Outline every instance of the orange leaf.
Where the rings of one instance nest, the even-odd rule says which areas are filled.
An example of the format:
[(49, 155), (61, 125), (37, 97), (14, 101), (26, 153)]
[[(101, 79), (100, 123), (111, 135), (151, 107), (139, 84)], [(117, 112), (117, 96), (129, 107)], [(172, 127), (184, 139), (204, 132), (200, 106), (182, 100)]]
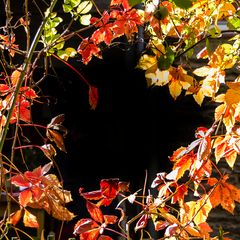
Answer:
[(15, 212), (10, 215), (10, 223), (15, 226), (19, 221), (21, 219), (22, 215), (22, 209), (19, 210)]
[(117, 222), (118, 217), (113, 215), (104, 215), (103, 218), (104, 216), (104, 220), (106, 224), (113, 224)]
[(27, 189), (23, 191), (19, 194), (19, 203), (24, 207), (26, 207), (29, 202), (31, 201), (32, 197), (32, 193), (30, 189)]
[(101, 209), (97, 206), (89, 201), (87, 201), (86, 205), (89, 213), (90, 213), (91, 216), (96, 222), (103, 223), (103, 218), (104, 220), (103, 215)]
[(221, 204), (222, 207), (229, 212), (233, 214), (235, 207), (235, 201), (240, 202), (240, 189), (239, 189), (233, 185), (226, 182), (228, 178), (228, 177), (226, 174), (218, 183), (217, 180), (210, 182), (209, 180), (209, 185), (214, 187), (210, 191), (210, 200), (213, 207), (216, 207)]
[(229, 82), (225, 84), (231, 89), (228, 89), (225, 95), (225, 99), (228, 106), (231, 107), (232, 107), (233, 104), (238, 104), (240, 101), (240, 82)]
[(23, 218), (23, 222), (26, 227), (39, 228), (39, 224), (35, 215), (34, 215), (27, 210), (25, 209), (24, 215)]
[(21, 72), (20, 70), (14, 70), (11, 76), (11, 81), (13, 85), (17, 85), (18, 82), (20, 78)]

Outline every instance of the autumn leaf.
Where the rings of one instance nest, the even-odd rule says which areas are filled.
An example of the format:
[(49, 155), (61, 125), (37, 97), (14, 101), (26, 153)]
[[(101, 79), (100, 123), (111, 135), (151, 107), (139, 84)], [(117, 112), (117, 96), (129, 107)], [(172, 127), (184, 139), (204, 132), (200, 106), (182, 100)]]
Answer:
[(195, 224), (198, 225), (202, 223), (206, 222), (207, 219), (210, 212), (213, 207), (208, 195), (203, 195), (199, 200), (195, 201), (191, 201), (184, 203), (184, 212), (181, 214), (187, 214), (187, 217), (189, 221), (194, 221)]
[(237, 158), (238, 148), (238, 146), (239, 144), (237, 139), (233, 141), (234, 137), (232, 139), (230, 135), (226, 135), (225, 137), (220, 136), (215, 139), (213, 148), (216, 150), (214, 152), (215, 156), (215, 160), (217, 164), (221, 158), (225, 158), (226, 161), (231, 168), (233, 168), (234, 165)]
[(62, 124), (62, 123), (64, 120), (64, 114), (60, 114), (52, 119), (51, 121), (47, 126), (47, 130), (46, 134), (50, 141), (54, 141), (57, 146), (61, 151), (66, 152), (66, 151), (63, 139), (66, 135), (68, 131), (67, 130)]
[(221, 205), (224, 209), (233, 214), (234, 212), (235, 206), (235, 202), (236, 202), (240, 203), (240, 189), (239, 189), (235, 186), (227, 182), (228, 176), (229, 175), (225, 175), (222, 179), (218, 180), (215, 178), (211, 178), (208, 180), (208, 184), (213, 187), (212, 188), (209, 192), (209, 197), (213, 208), (218, 207), (216, 206)]
[(113, 200), (117, 197), (118, 193), (124, 191), (128, 191), (129, 182), (122, 182), (118, 180), (120, 179), (102, 179), (100, 183), (100, 189), (98, 190), (87, 192), (83, 192), (83, 188), (80, 188), (79, 191), (80, 195), (87, 200), (98, 200), (97, 206), (98, 205), (99, 206), (103, 205), (106, 206), (110, 205)]
[(91, 216), (96, 222), (103, 223), (103, 215), (101, 209), (97, 206), (89, 201), (87, 201), (86, 205), (87, 209)]
[(11, 178), (11, 183), (17, 186), (25, 187), (19, 194), (19, 202), (23, 207), (28, 206), (34, 208), (43, 209), (55, 218), (61, 220), (65, 221), (69, 221), (73, 219), (75, 215), (68, 210), (64, 205), (72, 200), (70, 192), (63, 189), (61, 184), (58, 179), (54, 174), (47, 174), (52, 166), (52, 162), (51, 162), (41, 167), (36, 168), (32, 171), (27, 171), (23, 174), (17, 174)]
[(22, 216), (22, 213), (23, 209), (21, 209), (17, 210), (17, 211), (12, 213), (10, 216), (10, 223), (15, 226), (20, 220)]
[(83, 62), (86, 66), (87, 65), (94, 55), (95, 56), (99, 58), (102, 58), (101, 51), (101, 49), (93, 42), (87, 38), (85, 39), (83, 39), (83, 40), (79, 46), (77, 50), (77, 51), (82, 57)]
[(16, 69), (18, 70), (14, 70), (11, 75), (11, 79), (12, 85), (15, 85), (13, 86), (17, 85), (18, 81), (19, 81), (21, 73), (21, 69)]
[(37, 217), (31, 213), (27, 210), (25, 208), (23, 218), (23, 222), (26, 227), (39, 228), (39, 224), (37, 220)]
[(52, 144), (45, 144), (40, 147), (40, 148), (43, 152), (45, 156), (51, 160), (52, 160), (53, 157), (56, 156), (56, 151), (54, 147), (53, 148)]
[[(175, 180), (175, 181), (179, 180), (183, 176), (185, 172), (190, 170), (196, 160), (196, 156), (192, 151), (188, 153), (177, 159), (173, 166), (172, 171), (165, 177), (169, 180)], [(180, 149), (177, 153), (183, 149), (181, 147)], [(177, 152), (173, 153), (176, 154), (176, 153)]]
[(95, 110), (97, 106), (98, 102), (98, 88), (91, 86), (89, 86), (89, 103), (91, 107), (91, 109)]
[(229, 88), (226, 93), (225, 96), (226, 104), (231, 108), (234, 106), (232, 105), (238, 104), (240, 101), (240, 82), (227, 82), (226, 84)]

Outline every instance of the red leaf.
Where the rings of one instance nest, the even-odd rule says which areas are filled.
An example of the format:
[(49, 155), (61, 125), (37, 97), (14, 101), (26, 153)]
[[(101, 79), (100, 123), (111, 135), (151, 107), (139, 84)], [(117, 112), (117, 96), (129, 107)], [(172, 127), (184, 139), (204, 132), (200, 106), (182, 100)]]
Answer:
[(80, 188), (79, 191), (80, 195), (86, 199), (89, 200), (98, 200), (102, 198), (103, 197), (102, 192), (103, 191), (99, 190), (88, 192), (83, 193), (83, 191), (82, 193), (83, 188)]
[(87, 38), (85, 38), (81, 43), (78, 48), (77, 51), (81, 56), (82, 54), (82, 59), (84, 64), (88, 64), (90, 60), (91, 60), (93, 56), (95, 56), (99, 58), (102, 58), (101, 51), (99, 47), (92, 42)]
[(148, 220), (149, 218), (147, 214), (143, 214), (145, 215), (142, 215), (140, 219), (138, 221), (135, 227), (135, 231), (137, 231), (137, 230), (145, 228), (147, 226)]
[(102, 181), (101, 179), (100, 185), (102, 193), (102, 195), (106, 197), (107, 198), (113, 199), (117, 196), (118, 190), (118, 181), (117, 181), (113, 179), (103, 179)]
[(76, 234), (81, 234), (88, 231), (93, 229), (99, 227), (99, 226), (96, 222), (89, 218), (85, 218), (80, 220), (75, 224), (74, 229), (74, 230), (73, 234), (78, 235)]
[(20, 90), (22, 92), (23, 96), (30, 99), (34, 99), (34, 98), (38, 97), (35, 91), (32, 89), (28, 87), (21, 87)]
[(11, 183), (17, 186), (22, 187), (30, 187), (30, 184), (28, 180), (23, 175), (19, 174), (17, 175), (12, 177), (11, 179)]
[(95, 110), (96, 106), (97, 108), (98, 100), (98, 88), (91, 86), (89, 88), (89, 103), (91, 107), (91, 109)]
[(110, 6), (117, 5), (123, 4), (122, 5), (124, 8), (125, 9), (127, 10), (130, 9), (130, 6), (127, 0), (111, 0)]
[(102, 212), (100, 208), (94, 204), (88, 201), (87, 200), (86, 206), (91, 216), (96, 222), (103, 223), (103, 216)]
[(5, 84), (0, 84), (0, 96), (6, 95), (7, 94), (9, 90), (9, 86)]

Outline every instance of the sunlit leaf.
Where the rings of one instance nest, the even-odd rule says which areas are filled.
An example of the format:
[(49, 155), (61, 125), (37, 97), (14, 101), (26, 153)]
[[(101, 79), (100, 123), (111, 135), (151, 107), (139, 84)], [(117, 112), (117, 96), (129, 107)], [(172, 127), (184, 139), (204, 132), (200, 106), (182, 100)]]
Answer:
[(79, 20), (80, 20), (80, 23), (85, 26), (91, 25), (90, 24), (90, 20), (92, 16), (90, 15), (92, 14), (84, 14), (86, 15), (82, 15)]
[(22, 211), (24, 210), (20, 209), (10, 215), (10, 223), (15, 226), (20, 220), (22, 216)]
[(193, 201), (187, 202), (184, 204), (185, 210), (185, 214), (189, 215), (187, 216), (189, 220), (193, 220), (196, 225), (198, 225), (205, 222), (207, 219), (210, 212), (212, 208), (213, 207), (209, 198), (206, 194), (205, 196), (204, 196), (200, 199), (196, 201)]
[(80, 14), (84, 14), (88, 13), (91, 9), (93, 5), (91, 1), (82, 1), (78, 6), (77, 8), (77, 12)]
[(228, 106), (232, 107), (233, 104), (238, 104), (240, 101), (240, 82), (228, 82), (226, 83), (229, 88), (226, 93), (225, 95), (225, 99)]
[(87, 201), (86, 204), (87, 209), (91, 216), (96, 222), (103, 223), (104, 220), (102, 212), (100, 208), (94, 204), (89, 201)]
[(235, 186), (229, 183), (227, 183), (228, 176), (226, 174), (221, 180), (217, 180), (216, 178), (209, 179), (208, 183), (209, 183), (210, 186), (213, 186), (212, 190), (210, 190), (210, 199), (211, 203), (214, 208), (218, 206), (219, 205), (221, 205), (224, 209), (233, 214), (234, 213), (235, 205), (235, 201), (239, 203), (240, 203), (240, 189), (239, 189)]
[(23, 222), (26, 227), (37, 228), (39, 228), (39, 224), (37, 220), (37, 217), (31, 213), (27, 210), (25, 208), (23, 218)]
[(30, 202), (32, 198), (32, 194), (31, 190), (27, 189), (23, 191), (19, 194), (19, 204), (20, 202), (21, 206), (26, 207), (29, 202)]

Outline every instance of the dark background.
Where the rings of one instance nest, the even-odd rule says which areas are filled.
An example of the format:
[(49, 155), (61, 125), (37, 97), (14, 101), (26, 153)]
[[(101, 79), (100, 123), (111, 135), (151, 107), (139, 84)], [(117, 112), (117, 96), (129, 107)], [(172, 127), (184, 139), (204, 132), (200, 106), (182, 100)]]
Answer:
[[(65, 117), (64, 125), (69, 131), (65, 141), (67, 153), (59, 153), (57, 161), (63, 175), (65, 188), (72, 191), (74, 202), (68, 206), (77, 216), (76, 221), (82, 217), (89, 216), (84, 207), (84, 202), (79, 196), (78, 189), (82, 186), (87, 191), (97, 190), (101, 179), (110, 178), (118, 178), (122, 181), (130, 181), (130, 190), (134, 192), (143, 188), (146, 170), (148, 174), (148, 182), (147, 189), (149, 189), (152, 181), (158, 172), (168, 171), (171, 165), (168, 158), (178, 147), (188, 145), (194, 138), (194, 131), (199, 126), (206, 126), (212, 116), (208, 112), (205, 106), (199, 107), (192, 97), (181, 95), (175, 102), (171, 96), (167, 87), (148, 87), (144, 76), (144, 72), (135, 68), (138, 56), (136, 46), (129, 48), (116, 47), (105, 51), (102, 59), (94, 59), (86, 66), (78, 62), (73, 63), (75, 68), (94, 86), (99, 89), (99, 100), (96, 110), (91, 110), (88, 101), (88, 87), (76, 73), (59, 62), (56, 69), (57, 76), (45, 82), (46, 86), (42, 86), (43, 92), (57, 99), (48, 107), (46, 116), (53, 116), (64, 113)], [(67, 232), (71, 229), (73, 223), (68, 223)]]

